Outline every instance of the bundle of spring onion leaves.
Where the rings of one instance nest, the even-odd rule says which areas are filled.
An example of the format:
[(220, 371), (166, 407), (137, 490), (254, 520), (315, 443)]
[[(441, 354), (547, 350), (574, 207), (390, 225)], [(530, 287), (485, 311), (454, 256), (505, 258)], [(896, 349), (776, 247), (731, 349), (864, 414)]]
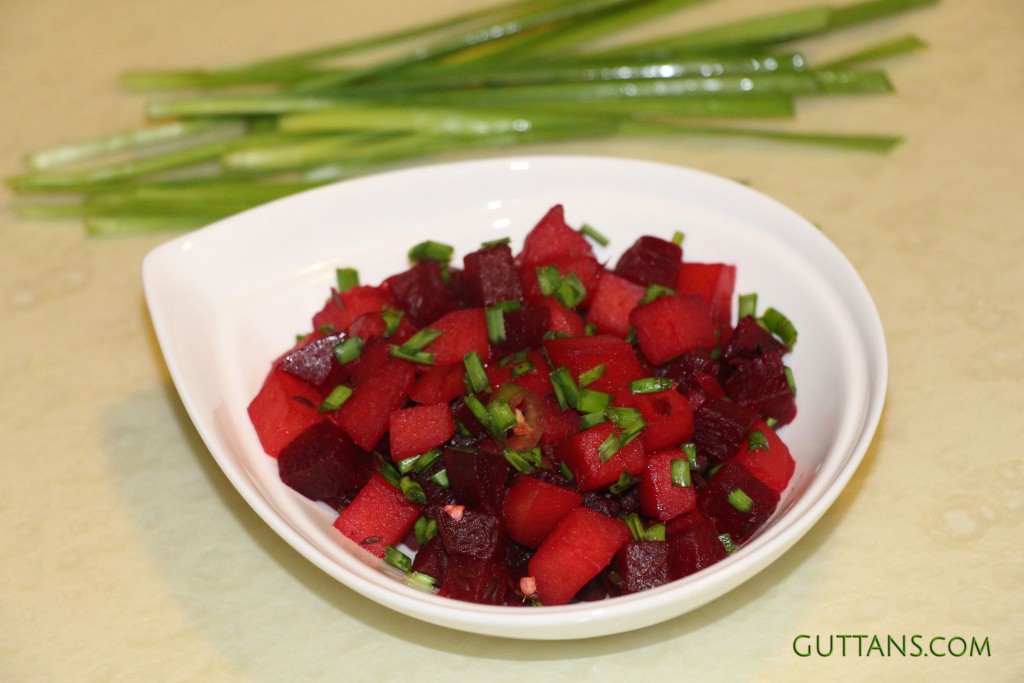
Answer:
[[(885, 152), (900, 142), (896, 136), (800, 133), (766, 127), (755, 122), (794, 117), (797, 98), (889, 93), (894, 89), (885, 72), (872, 66), (879, 59), (924, 47), (912, 34), (884, 40), (825, 64), (813, 65), (792, 45), (801, 39), (816, 37), (938, 2), (934, 0), (867, 0), (841, 6), (817, 4), (639, 42), (606, 47), (609, 35), (709, 0), (517, 0), (406, 30), (228, 68), (188, 71), (125, 72), (122, 83), (128, 90), (173, 93), (147, 103), (145, 126), (41, 151), (27, 157), (28, 171), (6, 181), (24, 199), (16, 209), (27, 218), (81, 218), (91, 235), (194, 228), (281, 196), (326, 183), (421, 160), (536, 143), (595, 139), (612, 136), (741, 136)], [(365, 60), (385, 48), (394, 54)]]

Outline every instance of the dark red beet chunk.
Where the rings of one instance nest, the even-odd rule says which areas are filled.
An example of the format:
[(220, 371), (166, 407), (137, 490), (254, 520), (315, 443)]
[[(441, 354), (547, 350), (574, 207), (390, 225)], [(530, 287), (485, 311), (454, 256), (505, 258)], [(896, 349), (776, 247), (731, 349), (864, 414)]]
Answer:
[(442, 264), (436, 261), (422, 260), (405, 272), (388, 278), (386, 282), (398, 308), (402, 309), (416, 327), (424, 327), (446, 313), (458, 307), (453, 295), (442, 275)]
[(482, 560), (466, 555), (450, 555), (447, 561), (444, 580), (440, 590), (441, 596), (477, 603), (498, 605), (504, 603), (512, 589), (508, 571), (503, 563), (493, 560)]
[(505, 532), (504, 524), (498, 516), (465, 508), (458, 508), (458, 512), (444, 512), (437, 516), (438, 530), (447, 555), (465, 555), (480, 559), (491, 559), (503, 556)]
[(344, 431), (329, 421), (322, 421), (305, 430), (280, 452), (278, 459), (279, 474), (284, 483), (310, 499), (324, 502), (337, 509), (346, 506), (370, 478), (374, 470), (374, 462), (371, 456), (357, 447)]
[(433, 577), (438, 584), (443, 583), (447, 560), (447, 556), (440, 536), (436, 536), (419, 548), (413, 560), (412, 571)]
[(714, 522), (720, 533), (729, 533), (735, 543), (743, 543), (772, 515), (779, 501), (779, 493), (760, 481), (736, 460), (730, 459), (724, 463), (698, 492), (698, 510)]
[(722, 386), (737, 404), (753, 410), (763, 416), (775, 418), (780, 426), (789, 423), (796, 415), (795, 397), (787, 379), (784, 364), (778, 352), (770, 351), (757, 356), (746, 358), (737, 358), (729, 363), (730, 371)]
[(635, 542), (629, 543), (617, 552), (615, 559), (616, 571), (621, 578), (619, 588), (622, 594), (634, 593), (656, 587), (668, 582), (669, 578), (669, 546), (666, 542), (651, 541)]
[(443, 459), (452, 493), (456, 498), (468, 508), (500, 516), (503, 506), (506, 489), (512, 468), (501, 455), (483, 452), (471, 452), (449, 448), (444, 451)]
[(297, 347), (284, 356), (281, 360), (281, 368), (286, 372), (314, 386), (321, 386), (331, 373), (332, 368), (337, 364), (333, 352), (334, 347), (346, 338), (345, 333), (337, 333), (319, 338)]
[(642, 236), (628, 249), (622, 254), (613, 272), (643, 285), (657, 284), (669, 288), (676, 287), (682, 255), (682, 248), (672, 242), (651, 236)]
[(710, 463), (715, 464), (723, 461), (733, 455), (757, 416), (755, 411), (722, 398), (707, 398), (694, 413), (694, 440), (698, 453), (707, 457)]
[(751, 316), (746, 316), (739, 321), (722, 348), (721, 358), (725, 361), (729, 361), (739, 358), (746, 358), (758, 356), (766, 352), (774, 352), (783, 354), (786, 350), (783, 344)]
[(545, 334), (549, 330), (550, 316), (550, 310), (544, 306), (535, 306), (503, 313), (506, 337), (505, 341), (493, 344), (499, 357), (524, 349), (535, 347), (539, 347)]
[(511, 250), (507, 243), (467, 254), (464, 258), (464, 274), (469, 298), (474, 306), (491, 306), (503, 301), (523, 301), (523, 292), (520, 278)]
[(684, 523), (668, 531), (666, 540), (669, 556), (669, 576), (671, 580), (682, 578), (714, 564), (726, 557), (728, 553), (720, 538), (713, 522), (696, 513), (691, 513), (680, 521)]
[(677, 390), (684, 395), (697, 388), (696, 378), (699, 373), (710, 375), (716, 375), (718, 364), (712, 359), (709, 349), (700, 348), (681, 355), (660, 366), (655, 367), (655, 375), (671, 379), (677, 383)]

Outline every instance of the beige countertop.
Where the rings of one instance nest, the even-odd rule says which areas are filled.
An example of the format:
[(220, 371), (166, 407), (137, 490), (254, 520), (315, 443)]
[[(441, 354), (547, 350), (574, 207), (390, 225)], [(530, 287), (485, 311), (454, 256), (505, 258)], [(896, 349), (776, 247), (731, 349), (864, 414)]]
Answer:
[[(297, 554), (252, 512), (218, 469), (185, 414), (157, 349), (141, 290), (140, 262), (170, 234), (89, 239), (76, 221), (28, 222), (10, 212), (11, 192), (0, 190), (0, 434), (0, 681), (387, 681), (396, 680), (577, 681), (592, 677), (626, 681), (1024, 680), (1024, 313), (1024, 192), (1024, 6), (1017, 0), (949, 0), (837, 40), (836, 48), (912, 31), (929, 43), (931, 49), (887, 61), (898, 95), (802, 103), (795, 125), (801, 129), (903, 134), (904, 144), (884, 155), (745, 140), (610, 141), (546, 146), (542, 151), (617, 155), (672, 162), (739, 179), (793, 207), (819, 226), (853, 261), (875, 298), (886, 328), (891, 366), (887, 405), (878, 434), (855, 478), (824, 518), (787, 554), (749, 582), (700, 610), (643, 631), (579, 642), (518, 642), (452, 632), (390, 613), (342, 586)], [(378, 0), (373, 3), (172, 0), (137, 4), (111, 0), (4, 0), (0, 13), (0, 175), (16, 173), (28, 151), (139, 125), (144, 98), (119, 91), (116, 78), (125, 67), (180, 67), (227, 64), (439, 17), (467, 3)], [(983, 656), (916, 657), (857, 652), (858, 636), (913, 636), (988, 641)], [(798, 657), (793, 643), (802, 633), (835, 642), (833, 656)], [(754, 0), (723, 0), (700, 9), (724, 17), (758, 11)]]

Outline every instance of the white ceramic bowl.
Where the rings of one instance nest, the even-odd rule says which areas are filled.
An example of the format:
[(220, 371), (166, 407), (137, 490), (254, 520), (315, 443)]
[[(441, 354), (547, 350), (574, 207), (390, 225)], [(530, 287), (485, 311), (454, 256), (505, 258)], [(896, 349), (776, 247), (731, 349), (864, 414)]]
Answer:
[[(686, 168), (632, 160), (571, 157), (513, 157), (423, 167), (350, 180), (276, 201), (167, 242), (148, 255), (143, 267), (146, 298), (168, 369), (195, 427), (230, 481), (251, 506), (285, 541), (332, 577), (379, 604), (424, 621), (476, 633), (531, 639), (569, 639), (623, 632), (670, 619), (709, 602), (754, 575), (792, 546), (829, 508), (860, 463), (879, 420), (886, 388), (887, 360), (882, 326), (870, 295), (850, 263), (811, 223), (777, 202), (738, 183)], [(332, 526), (333, 512), (298, 495), (279, 481), (275, 460), (263, 453), (245, 411), (274, 359), (292, 344), (295, 334), (308, 331), (312, 314), (321, 307), (339, 266), (357, 266), (364, 283), (375, 283), (406, 268), (405, 254), (411, 245), (430, 238), (455, 245), (458, 259), (484, 241), (510, 236), (517, 251), (524, 235), (551, 206), (563, 203), (570, 226), (589, 223), (613, 240), (601, 258), (613, 258), (641, 234), (668, 236), (683, 230), (685, 258), (697, 261), (723, 261), (738, 265), (737, 293), (758, 292), (760, 306), (774, 306), (788, 315), (800, 331), (799, 343), (788, 360), (797, 380), (799, 415), (782, 433), (798, 463), (776, 513), (759, 534), (727, 559), (697, 574), (650, 591), (595, 603), (533, 608), (483, 606), (451, 600), (407, 586), (352, 552)]]

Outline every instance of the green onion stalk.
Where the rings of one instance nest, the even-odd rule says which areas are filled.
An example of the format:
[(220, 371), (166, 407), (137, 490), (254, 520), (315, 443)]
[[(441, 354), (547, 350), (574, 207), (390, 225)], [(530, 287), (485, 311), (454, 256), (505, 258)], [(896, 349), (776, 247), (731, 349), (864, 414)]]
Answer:
[(885, 153), (900, 143), (899, 135), (797, 130), (793, 123), (800, 100), (840, 97), (850, 107), (855, 97), (892, 95), (894, 87), (879, 61), (922, 49), (926, 44), (911, 33), (887, 38), (816, 65), (803, 54), (801, 40), (823, 41), (840, 31), (933, 4), (938, 0), (864, 0), (843, 5), (815, 4), (633, 42), (616, 41), (625, 30), (678, 12), (693, 17), (713, 11), (713, 0), (518, 0), (405, 29), (223, 68), (124, 72), (121, 84), (130, 91), (152, 93), (142, 126), (35, 152), (27, 157), (25, 171), (5, 180), (20, 197), (14, 209), (28, 219), (82, 219), (89, 233), (108, 235), (193, 228), (289, 194), (337, 180), (411, 164), (545, 143), (567, 143), (614, 137), (686, 141), (690, 137), (763, 140), (828, 146), (860, 152)]

